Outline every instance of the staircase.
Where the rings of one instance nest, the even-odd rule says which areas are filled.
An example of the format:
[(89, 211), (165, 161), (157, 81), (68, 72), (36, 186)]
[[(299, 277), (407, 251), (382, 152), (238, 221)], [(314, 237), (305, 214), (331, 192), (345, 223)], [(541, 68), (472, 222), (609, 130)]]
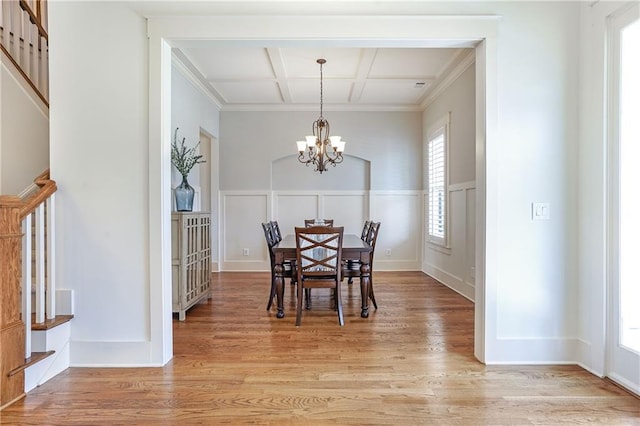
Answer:
[[(25, 396), (27, 392), (68, 368), (70, 331), (73, 314), (73, 291), (57, 288), (55, 280), (55, 202), (56, 184), (46, 171), (36, 178), (33, 184), (19, 195), (0, 195), (0, 410)], [(4, 66), (10, 66), (12, 75), (19, 75), (26, 94), (34, 101), (37, 97), (48, 109), (48, 57), (47, 0), (1, 0), (0, 5), (0, 52)]]
[(37, 189), (29, 193), (24, 199), (17, 196), (0, 196), (0, 288), (0, 338), (2, 344), (0, 348), (0, 408), (6, 407), (40, 384), (69, 367), (70, 321), (73, 317), (73, 296), (70, 290), (57, 289), (55, 279), (55, 182), (49, 179), (48, 170), (34, 181)]

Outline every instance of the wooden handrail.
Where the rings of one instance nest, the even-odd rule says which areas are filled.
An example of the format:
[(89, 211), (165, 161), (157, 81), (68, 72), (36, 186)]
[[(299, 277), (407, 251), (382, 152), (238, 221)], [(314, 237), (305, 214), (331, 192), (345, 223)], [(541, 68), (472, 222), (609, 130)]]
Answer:
[[(48, 94), (48, 41), (46, 1), (42, 0), (28, 1), (29, 0), (9, 1), (2, 0), (2, 13), (0, 13), (0, 30), (3, 34), (0, 49), (2, 55), (7, 57), (16, 69), (47, 107), (49, 107)], [(37, 32), (37, 38), (31, 39)], [(15, 14), (20, 15), (17, 20)], [(23, 25), (28, 21), (28, 25)]]
[(49, 179), (50, 175), (49, 168), (40, 175), (34, 179), (34, 182), (39, 188), (37, 192), (24, 201), (20, 213), (20, 219), (22, 219), (29, 214), (31, 214), (39, 205), (56, 192), (57, 188), (56, 182)]
[(21, 8), (29, 14), (30, 20), (38, 29), (39, 35), (43, 37), (48, 41), (48, 34), (42, 25), (41, 18), (37, 16), (35, 12), (32, 10), (30, 5), (24, 0), (20, 0), (20, 4)]
[(38, 97), (40, 98), (47, 108), (49, 108), (49, 103), (47, 99), (44, 95), (26, 73), (13, 57), (8, 51), (3, 44), (0, 44), (0, 51), (9, 59), (16, 69), (29, 85), (35, 92)]

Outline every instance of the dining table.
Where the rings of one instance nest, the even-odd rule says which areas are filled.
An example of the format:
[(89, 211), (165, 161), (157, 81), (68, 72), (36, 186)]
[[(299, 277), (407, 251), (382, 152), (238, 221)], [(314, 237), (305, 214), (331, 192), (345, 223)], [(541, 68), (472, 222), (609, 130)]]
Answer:
[[(370, 268), (372, 248), (371, 245), (361, 239), (359, 235), (351, 234), (344, 234), (342, 245), (342, 261), (358, 261), (360, 264), (360, 282), (361, 298), (362, 302), (361, 307), (361, 317), (366, 319), (369, 315), (368, 303), (369, 297), (370, 275)], [(277, 318), (284, 318), (284, 270), (285, 270), (284, 263), (287, 261), (296, 260), (296, 243), (294, 234), (288, 234), (280, 242), (272, 247), (275, 259), (275, 274), (277, 305)]]

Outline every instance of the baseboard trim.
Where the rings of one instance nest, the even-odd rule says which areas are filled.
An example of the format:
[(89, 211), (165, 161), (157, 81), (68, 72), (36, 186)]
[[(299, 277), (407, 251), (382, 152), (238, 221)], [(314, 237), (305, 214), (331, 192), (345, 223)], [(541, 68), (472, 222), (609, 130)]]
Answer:
[(430, 264), (425, 264), (423, 272), (432, 277), (441, 283), (469, 300), (473, 302), (475, 299), (475, 287), (466, 282), (461, 278)]
[(150, 341), (128, 342), (79, 341), (72, 341), (70, 344), (70, 367), (160, 367), (164, 365), (152, 361), (152, 346)]

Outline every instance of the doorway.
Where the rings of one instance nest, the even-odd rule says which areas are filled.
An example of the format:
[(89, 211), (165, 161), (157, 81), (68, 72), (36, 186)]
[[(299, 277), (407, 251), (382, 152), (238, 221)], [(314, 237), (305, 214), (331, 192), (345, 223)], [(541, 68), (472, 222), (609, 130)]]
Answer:
[(637, 199), (637, 184), (640, 180), (640, 173), (637, 164), (640, 159), (640, 125), (637, 120), (637, 113), (640, 109), (640, 58), (637, 54), (640, 50), (640, 29), (639, 6), (635, 5), (610, 18), (609, 25), (610, 38), (608, 120), (609, 167), (608, 202), (609, 219), (608, 254), (608, 279), (607, 376), (640, 395), (640, 311), (636, 308), (640, 297), (640, 284), (635, 267), (637, 249), (636, 245), (640, 237), (640, 226), (637, 220), (640, 215), (640, 204)]
[[(178, 34), (188, 34), (200, 40), (217, 40), (221, 43), (272, 45), (278, 43), (300, 47), (322, 44), (342, 47), (350, 43), (357, 45), (395, 47), (476, 47), (476, 153), (476, 224), (476, 265), (475, 342), (474, 346), (476, 356), (481, 362), (485, 362), (487, 349), (485, 345), (485, 328), (495, 329), (495, 318), (487, 317), (487, 312), (493, 313), (494, 305), (487, 311), (485, 304), (486, 297), (495, 295), (496, 288), (485, 289), (486, 282), (495, 285), (497, 268), (494, 256), (485, 257), (485, 246), (495, 247), (495, 242), (488, 243), (486, 239), (493, 239), (498, 225), (494, 220), (487, 221), (488, 217), (496, 217), (497, 201), (495, 195), (497, 184), (496, 172), (487, 173), (487, 157), (496, 162), (496, 155), (487, 156), (486, 141), (496, 139), (497, 87), (495, 83), (497, 72), (497, 49), (495, 37), (499, 20), (464, 16), (458, 17), (422, 17), (417, 20), (411, 20), (413, 38), (411, 42), (398, 38), (397, 31), (401, 28), (406, 31), (407, 19), (387, 16), (388, 25), (375, 24), (367, 19), (359, 20), (358, 24), (364, 27), (361, 39), (348, 41), (333, 33), (333, 39), (315, 40), (290, 37), (284, 41), (280, 26), (265, 28), (250, 40), (245, 39), (246, 35), (242, 31), (224, 32), (231, 24), (229, 17), (225, 17), (223, 26), (219, 17), (210, 17), (211, 25), (188, 27), (181, 21), (160, 23), (150, 20), (150, 84), (151, 88), (150, 117), (150, 140), (166, 141), (170, 139), (169, 127), (165, 125), (170, 113), (161, 106), (167, 104), (171, 94), (169, 81), (171, 49), (172, 43), (178, 45), (182, 42)], [(170, 334), (171, 322), (165, 320), (168, 307), (154, 301), (166, 300), (171, 285), (166, 275), (159, 273), (170, 252), (169, 242), (164, 237), (159, 245), (150, 244), (150, 259), (151, 281), (158, 280), (163, 284), (151, 287), (152, 317), (164, 318), (162, 322), (152, 322), (153, 347), (161, 348), (165, 363), (170, 359), (172, 343)], [(166, 168), (151, 171), (158, 177), (150, 183), (151, 202), (161, 200), (166, 187)], [(156, 209), (153, 204), (150, 209), (150, 226), (152, 234), (155, 229), (161, 230), (169, 220), (164, 209)], [(158, 158), (162, 158), (162, 144), (150, 144), (150, 163), (155, 164)], [(232, 28), (246, 28), (246, 18), (237, 17), (237, 24)], [(328, 31), (336, 32), (324, 25), (319, 32), (319, 37)], [(446, 27), (431, 24), (435, 21), (446, 22)], [(455, 41), (451, 37), (452, 33), (456, 34)]]

